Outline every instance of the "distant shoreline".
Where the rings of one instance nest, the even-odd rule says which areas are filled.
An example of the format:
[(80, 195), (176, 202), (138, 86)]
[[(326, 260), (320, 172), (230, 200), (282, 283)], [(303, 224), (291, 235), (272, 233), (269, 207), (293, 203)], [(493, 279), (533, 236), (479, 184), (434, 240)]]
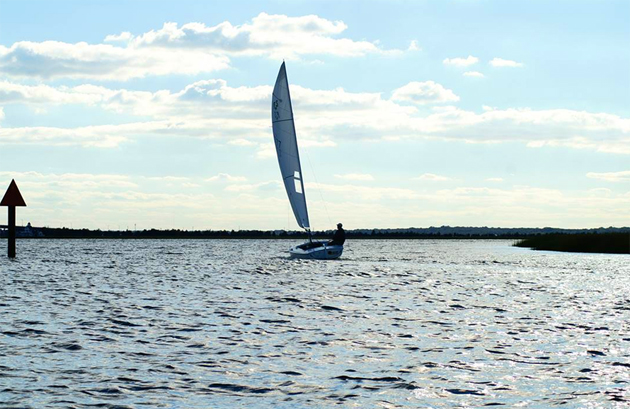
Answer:
[[(78, 240), (300, 240), (304, 241), (308, 240), (308, 235), (299, 236), (272, 237), (227, 236), (201, 237), (179, 236), (129, 236), (83, 237), (17, 237), (18, 240), (57, 240), (61, 239)], [(347, 237), (347, 240), (514, 240), (523, 240), (522, 236), (515, 237), (507, 236), (429, 236), (399, 237), (384, 236), (364, 237)], [(318, 241), (331, 239), (332, 235), (326, 236), (312, 236), (312, 240)], [(0, 236), (0, 240), (7, 238)]]
[[(355, 229), (346, 231), (346, 239), (351, 240), (388, 239), (491, 239), (518, 240), (555, 235), (574, 236), (583, 235), (630, 234), (630, 227), (615, 227), (587, 229), (529, 228), (509, 228), (443, 226), (439, 227), (384, 229)], [(305, 240), (309, 236), (303, 231), (271, 230), (273, 231), (253, 230), (182, 230), (176, 229), (160, 230), (156, 229), (142, 230), (100, 230), (40, 227), (33, 227), (29, 225), (16, 228), (17, 238), (48, 239), (200, 239), (276, 239)], [(327, 231), (314, 231), (312, 237), (318, 240), (332, 238), (333, 230)], [(0, 237), (6, 237), (6, 230), (0, 230)], [(530, 246), (518, 244), (522, 247)]]

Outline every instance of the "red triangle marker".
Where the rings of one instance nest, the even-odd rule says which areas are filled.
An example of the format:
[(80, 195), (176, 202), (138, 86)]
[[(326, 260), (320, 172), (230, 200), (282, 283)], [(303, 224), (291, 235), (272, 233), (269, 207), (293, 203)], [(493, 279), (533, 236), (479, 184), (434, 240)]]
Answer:
[(15, 181), (12, 180), (1, 202), (0, 201), (0, 206), (23, 206), (21, 207), (27, 206), (21, 194)]

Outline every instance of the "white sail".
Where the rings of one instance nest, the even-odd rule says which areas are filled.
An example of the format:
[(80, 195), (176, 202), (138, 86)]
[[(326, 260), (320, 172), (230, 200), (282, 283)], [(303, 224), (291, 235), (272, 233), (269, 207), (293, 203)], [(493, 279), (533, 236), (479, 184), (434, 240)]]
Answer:
[(303, 181), (291, 103), (284, 61), (277, 76), (272, 96), (272, 107), (271, 111), (274, 140), (283, 181), (297, 222), (299, 226), (308, 230), (310, 229)]

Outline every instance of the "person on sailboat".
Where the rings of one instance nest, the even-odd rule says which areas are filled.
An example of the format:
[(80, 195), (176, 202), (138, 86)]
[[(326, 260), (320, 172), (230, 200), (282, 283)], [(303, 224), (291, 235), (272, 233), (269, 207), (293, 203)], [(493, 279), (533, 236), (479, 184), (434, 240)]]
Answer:
[(328, 243), (329, 247), (331, 245), (337, 245), (341, 246), (344, 244), (345, 240), (345, 232), (343, 228), (342, 227), (342, 223), (338, 223), (337, 225), (337, 229), (334, 234), (332, 239)]

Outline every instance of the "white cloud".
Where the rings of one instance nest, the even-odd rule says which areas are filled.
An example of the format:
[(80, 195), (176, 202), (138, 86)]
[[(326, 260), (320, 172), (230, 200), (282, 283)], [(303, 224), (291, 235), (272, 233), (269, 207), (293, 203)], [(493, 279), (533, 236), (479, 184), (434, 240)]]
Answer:
[(259, 159), (263, 160), (267, 159), (276, 158), (276, 151), (274, 146), (273, 143), (267, 143), (265, 144), (260, 144), (256, 153), (256, 157)]
[(167, 123), (153, 122), (155, 123), (135, 123), (119, 125), (107, 125), (70, 128), (44, 127), (22, 127), (10, 128), (0, 127), (0, 144), (41, 145), (45, 146), (50, 145), (64, 146), (75, 145), (86, 147), (113, 148), (133, 137), (158, 133), (166, 131), (169, 127)]
[(410, 51), (420, 51), (422, 50), (418, 45), (416, 40), (412, 40), (407, 50)]
[(483, 73), (476, 71), (468, 71), (463, 73), (463, 76), (472, 77), (481, 78), (485, 77)]
[(455, 108), (431, 115), (415, 123), (416, 129), (447, 139), (453, 138), (470, 142), (498, 142), (518, 140), (527, 143), (529, 147), (556, 146), (566, 146), (582, 149), (592, 149), (604, 152), (630, 153), (630, 119), (622, 118), (616, 115), (559, 109), (545, 110), (518, 109), (492, 110), (479, 114)]
[(264, 182), (250, 184), (246, 184), (228, 185), (225, 189), (225, 191), (232, 192), (244, 192), (267, 191), (273, 191), (277, 190), (281, 188), (281, 182), (277, 181), (268, 181)]
[(316, 140), (306, 139), (300, 143), (301, 148), (302, 147), (334, 147), (338, 145), (333, 141), (329, 140)]
[[(7, 186), (11, 179), (15, 178), (29, 206), (20, 210), (20, 217), (36, 226), (48, 225), (99, 228), (132, 228), (136, 222), (138, 228), (234, 229), (238, 227), (271, 229), (287, 227), (287, 201), (280, 181), (272, 181), (228, 185), (225, 190), (213, 189), (213, 194), (204, 191), (199, 179), (165, 175), (157, 179), (181, 181), (171, 186), (161, 183), (159, 193), (155, 193), (156, 178), (110, 174), (46, 174), (35, 172), (0, 172), (0, 186)], [(345, 184), (323, 184), (307, 183), (306, 190), (312, 192), (318, 189), (336, 199), (325, 208), (314, 194), (309, 201), (312, 225), (320, 227), (329, 225), (328, 218), (358, 227), (403, 227), (441, 224), (469, 225), (472, 216), (478, 225), (593, 227), (604, 225), (626, 225), (630, 217), (630, 194), (619, 194), (609, 189), (598, 188), (569, 194), (557, 190), (525, 186), (515, 186), (507, 189), (466, 187), (417, 191), (413, 189)], [(296, 228), (291, 220), (289, 227)]]
[(189, 177), (168, 176), (159, 176), (155, 177), (147, 177), (146, 179), (148, 180), (162, 182), (185, 182), (191, 179), (187, 178)]
[(47, 41), (39, 43), (24, 41), (13, 44), (10, 48), (0, 47), (0, 73), (14, 77), (51, 79), (58, 78), (84, 78), (125, 80), (152, 75), (187, 74), (191, 75), (224, 69), (229, 66), (228, 56), (174, 49), (168, 52), (158, 49), (137, 49), (130, 47), (124, 48), (106, 44), (88, 44), (84, 42), (73, 44), (54, 41)]
[(450, 178), (445, 176), (433, 174), (431, 173), (425, 173), (415, 178), (413, 178), (413, 180), (417, 180), (436, 181), (446, 181), (453, 180)]
[(494, 58), (488, 63), (491, 65), (495, 67), (522, 67), (523, 65), (524, 64), (515, 61), (503, 59), (501, 58)]
[(305, 189), (312, 191), (318, 190), (335, 193), (335, 197), (345, 200), (365, 200), (376, 201), (385, 199), (404, 200), (418, 199), (420, 195), (412, 189), (393, 188), (389, 187), (361, 186), (347, 184), (341, 185), (306, 183)]
[(130, 44), (135, 48), (150, 47), (167, 47), (200, 49), (223, 53), (255, 55), (282, 56), (289, 57), (306, 54), (329, 54), (343, 56), (358, 56), (381, 51), (375, 43), (364, 41), (356, 41), (346, 38), (332, 38), (348, 28), (342, 21), (332, 21), (313, 15), (294, 17), (261, 13), (253, 18), (251, 23), (235, 26), (227, 21), (211, 27), (201, 23), (189, 23), (178, 27), (176, 23), (165, 23), (162, 29), (145, 33), (130, 40)]
[[(340, 88), (329, 90), (314, 90), (296, 85), (291, 88), (301, 147), (335, 147), (342, 141), (351, 139), (368, 140), (442, 139), (474, 143), (522, 142), (530, 147), (558, 146), (630, 154), (630, 119), (611, 114), (559, 109), (541, 110), (486, 107), (480, 113), (451, 106), (434, 107), (429, 111), (420, 111), (418, 107), (395, 101), (438, 102), (457, 98), (452, 92), (433, 82), (408, 84), (396, 90), (390, 100), (383, 99), (380, 93), (352, 93)], [(79, 145), (86, 146), (113, 147), (132, 139), (161, 137), (211, 138), (216, 141), (240, 146), (258, 148), (256, 156), (262, 159), (275, 157), (275, 149), (270, 139), (269, 108), (270, 86), (244, 87), (230, 87), (223, 79), (197, 81), (176, 92), (165, 90), (153, 92), (110, 89), (88, 85), (73, 87), (26, 86), (0, 82), (0, 100), (37, 107), (60, 103), (93, 105), (124, 114), (141, 116), (143, 121), (117, 125), (105, 125), (71, 128), (39, 127), (0, 128), (0, 144)]]
[(418, 104), (442, 103), (459, 101), (459, 97), (452, 92), (441, 85), (432, 81), (427, 81), (425, 82), (411, 82), (393, 91), (392, 100), (397, 101), (401, 101), (412, 102)]
[(105, 37), (104, 41), (107, 42), (128, 41), (132, 39), (133, 35), (129, 32), (123, 32), (117, 35), (109, 35)]
[(247, 180), (247, 178), (242, 176), (233, 176), (229, 174), (225, 173), (219, 173), (219, 174), (206, 179), (204, 180), (207, 182), (214, 182), (218, 181), (231, 182), (242, 182)]
[(334, 175), (335, 178), (346, 180), (363, 181), (373, 181), (374, 179), (373, 175), (367, 174), (351, 173), (349, 174), (340, 175), (338, 174)]
[(586, 194), (590, 197), (594, 197), (609, 198), (613, 196), (613, 192), (609, 189), (605, 188), (595, 188), (587, 191)]
[(106, 88), (90, 85), (84, 85), (71, 88), (65, 87), (56, 88), (41, 84), (33, 86), (18, 84), (5, 81), (0, 81), (0, 103), (6, 104), (11, 103), (46, 104), (46, 105), (79, 104), (92, 105), (103, 101), (108, 97), (114, 96), (115, 92)]
[(331, 55), (347, 57), (363, 56), (370, 53), (385, 54), (400, 54), (402, 50), (384, 50), (375, 42), (337, 37), (348, 28), (342, 21), (332, 21), (313, 15), (294, 17), (261, 13), (248, 23), (241, 25), (234, 25), (227, 21), (214, 26), (207, 26), (202, 23), (188, 23), (181, 26), (171, 22), (165, 23), (161, 29), (151, 31), (135, 36), (128, 32), (106, 36), (103, 44), (90, 44), (83, 42), (73, 44), (56, 41), (33, 42), (29, 41), (16, 42), (10, 47), (0, 46), (0, 74), (16, 77), (31, 77), (47, 79), (62, 78), (84, 78), (124, 80), (152, 75), (186, 74), (191, 75), (229, 68), (231, 55), (264, 56), (276, 59), (294, 59), (306, 55)]
[(474, 216), (476, 220), (484, 220), (483, 224), (488, 225), (515, 226), (535, 226), (598, 227), (604, 225), (627, 225), (627, 221), (630, 216), (630, 198), (623, 195), (595, 196), (590, 192), (576, 192), (570, 195), (554, 189), (547, 189), (528, 186), (516, 186), (509, 189), (463, 187), (435, 192), (427, 196), (423, 203), (425, 207), (434, 207), (434, 203), (440, 203), (450, 220), (445, 220), (444, 224), (457, 224), (451, 211), (455, 209), (462, 213), (462, 218)]
[(79, 174), (75, 173), (53, 174), (44, 174), (37, 172), (0, 172), (0, 179), (18, 179), (18, 181), (24, 180), (26, 185), (32, 188), (40, 188), (45, 185), (50, 188), (77, 189), (125, 188), (134, 188), (138, 186), (136, 183), (132, 182), (130, 177), (125, 175), (107, 174)]
[(257, 144), (253, 142), (246, 139), (236, 139), (229, 142), (227, 142), (231, 145), (240, 146), (254, 146)]
[(4, 112), (3, 107), (0, 107), (0, 121), (2, 121), (3, 120), (5, 116)]
[(622, 171), (618, 172), (606, 172), (602, 173), (590, 172), (585, 175), (589, 178), (607, 181), (610, 182), (630, 182), (630, 171)]
[(446, 65), (454, 66), (459, 67), (468, 67), (468, 66), (476, 64), (479, 60), (478, 58), (470, 55), (468, 57), (464, 58), (460, 57), (456, 58), (447, 58), (443, 60), (443, 64)]

